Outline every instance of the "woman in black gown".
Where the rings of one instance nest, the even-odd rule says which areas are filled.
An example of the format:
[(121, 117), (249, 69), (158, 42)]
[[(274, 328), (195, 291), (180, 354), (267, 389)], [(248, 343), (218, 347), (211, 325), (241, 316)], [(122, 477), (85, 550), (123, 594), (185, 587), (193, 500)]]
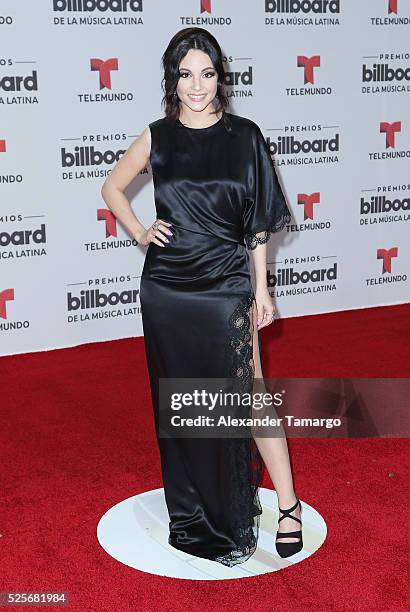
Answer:
[[(231, 378), (237, 380), (243, 390), (251, 390), (255, 377), (262, 377), (259, 330), (273, 321), (274, 309), (266, 281), (266, 246), (271, 233), (280, 231), (290, 220), (290, 213), (276, 175), (266, 142), (258, 125), (249, 119), (226, 112), (227, 100), (222, 91), (224, 75), (221, 50), (215, 38), (207, 31), (199, 28), (187, 28), (173, 36), (163, 57), (166, 114), (149, 125), (113, 169), (102, 190), (104, 200), (142, 246), (148, 246), (141, 279), (140, 294), (143, 327), (157, 438), (160, 452), (165, 498), (169, 514), (169, 544), (182, 551), (230, 566), (246, 561), (256, 549), (261, 508), (258, 493), (265, 461), (282, 506), (281, 541), (275, 545), (280, 556), (289, 556), (302, 548), (301, 532), (294, 532), (295, 521), (300, 522), (300, 503), (294, 492), (286, 438), (177, 438), (159, 436), (159, 383), (161, 378)], [(135, 217), (122, 191), (146, 164), (148, 157), (152, 168), (157, 219), (148, 230)], [(255, 293), (251, 285), (248, 250), (252, 252), (256, 281)]]

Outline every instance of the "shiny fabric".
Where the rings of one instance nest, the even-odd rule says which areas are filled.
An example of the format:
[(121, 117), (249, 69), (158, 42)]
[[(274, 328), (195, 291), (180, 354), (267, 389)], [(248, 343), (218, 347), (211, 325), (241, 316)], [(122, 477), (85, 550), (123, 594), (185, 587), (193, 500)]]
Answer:
[[(157, 218), (171, 222), (173, 234), (164, 248), (150, 242), (141, 276), (140, 297), (146, 354), (165, 496), (169, 517), (169, 544), (189, 554), (213, 560), (229, 566), (246, 561), (256, 549), (261, 509), (258, 492), (262, 477), (263, 463), (253, 438), (163, 438), (158, 435), (158, 418), (159, 378), (174, 377), (222, 378), (233, 377), (240, 380), (243, 390), (251, 391), (254, 377), (253, 342), (253, 308), (255, 300), (251, 282), (248, 251), (267, 241), (271, 233), (281, 229), (291, 219), (265, 140), (257, 124), (246, 118), (226, 113), (217, 123), (202, 129), (189, 128), (165, 117), (151, 123), (151, 161)], [(259, 351), (262, 358), (262, 346), (259, 338)]]

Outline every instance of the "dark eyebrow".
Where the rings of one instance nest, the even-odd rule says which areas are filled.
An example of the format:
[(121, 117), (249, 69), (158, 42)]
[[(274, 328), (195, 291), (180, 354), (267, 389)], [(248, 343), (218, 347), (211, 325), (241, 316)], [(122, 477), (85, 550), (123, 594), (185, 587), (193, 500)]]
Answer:
[[(200, 71), (203, 72), (210, 69), (214, 69), (213, 65), (212, 67), (208, 67), (203, 69), (203, 70)], [(187, 68), (180, 68), (180, 70), (186, 70), (191, 71)]]

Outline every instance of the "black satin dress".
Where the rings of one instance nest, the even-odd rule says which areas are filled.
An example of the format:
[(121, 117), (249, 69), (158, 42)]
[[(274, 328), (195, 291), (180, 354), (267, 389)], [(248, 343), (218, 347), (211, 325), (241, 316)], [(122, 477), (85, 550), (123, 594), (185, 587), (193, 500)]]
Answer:
[(165, 496), (169, 517), (169, 544), (189, 554), (216, 561), (228, 566), (246, 561), (256, 550), (261, 510), (258, 492), (262, 476), (263, 462), (253, 438), (166, 438), (158, 436), (159, 379), (169, 377), (218, 378), (235, 377), (240, 379), (244, 390), (252, 388), (254, 375), (252, 310), (255, 299), (251, 282), (248, 251), (269, 240), (270, 233), (280, 231), (291, 219), (264, 137), (258, 125), (249, 119), (225, 112), (218, 122), (206, 128), (189, 128), (165, 117), (151, 123), (151, 161), (157, 218), (171, 222), (173, 235), (165, 248), (150, 242), (143, 268), (140, 289), (143, 329)]

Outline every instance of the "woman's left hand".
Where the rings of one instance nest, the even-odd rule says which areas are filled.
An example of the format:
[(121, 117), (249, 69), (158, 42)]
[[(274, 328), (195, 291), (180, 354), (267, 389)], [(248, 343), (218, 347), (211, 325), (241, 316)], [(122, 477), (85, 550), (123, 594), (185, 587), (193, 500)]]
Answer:
[(270, 295), (266, 286), (261, 289), (256, 289), (255, 293), (255, 297), (257, 309), (258, 330), (270, 324), (274, 321), (274, 317), (275, 309)]

